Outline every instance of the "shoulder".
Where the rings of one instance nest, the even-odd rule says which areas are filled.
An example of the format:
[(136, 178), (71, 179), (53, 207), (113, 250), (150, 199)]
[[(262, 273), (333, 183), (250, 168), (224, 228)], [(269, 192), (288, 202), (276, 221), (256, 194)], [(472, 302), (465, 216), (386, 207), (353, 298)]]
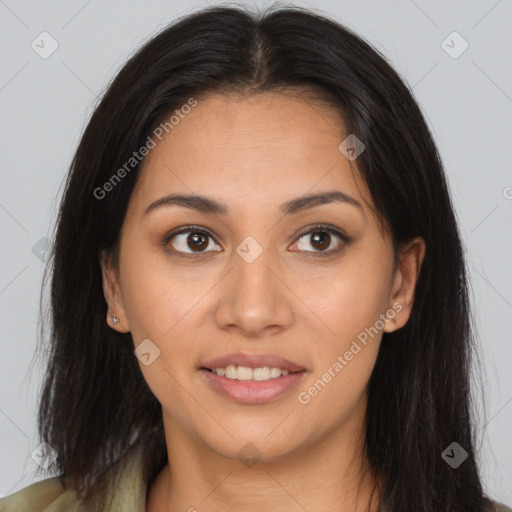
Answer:
[(493, 502), (494, 508), (494, 512), (512, 512), (512, 509), (505, 505), (497, 502)]
[(69, 493), (65, 492), (58, 477), (51, 477), (34, 483), (0, 500), (0, 512), (43, 512), (51, 505), (59, 501), (64, 496), (66, 496), (67, 507), (71, 505), (72, 498)]
[[(145, 508), (147, 485), (143, 469), (143, 455), (145, 451), (145, 445), (141, 444), (128, 449), (124, 456), (101, 474), (105, 491), (105, 502), (113, 505), (107, 510), (121, 510), (125, 512), (143, 512)], [(55, 476), (34, 483), (0, 500), (0, 512), (97, 512), (94, 508), (94, 503), (86, 504), (78, 499), (76, 491), (71, 488), (65, 489), (59, 477)]]

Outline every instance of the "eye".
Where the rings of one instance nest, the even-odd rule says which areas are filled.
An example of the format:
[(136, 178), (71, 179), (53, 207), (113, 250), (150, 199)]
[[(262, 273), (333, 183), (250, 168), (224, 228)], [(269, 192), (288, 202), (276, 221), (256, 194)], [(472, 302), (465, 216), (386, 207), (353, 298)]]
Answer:
[[(293, 244), (300, 251), (313, 253), (314, 256), (325, 256), (340, 252), (350, 241), (349, 237), (337, 230), (327, 225), (317, 225), (308, 231), (300, 235), (298, 241)], [(308, 250), (308, 246), (313, 247), (313, 250)], [(338, 243), (336, 243), (336, 238), (338, 239)]]
[[(312, 253), (311, 256), (327, 256), (340, 252), (351, 240), (347, 235), (328, 225), (316, 225), (299, 235), (299, 239), (292, 246), (300, 252)], [(165, 237), (162, 243), (165, 246), (172, 245), (172, 250), (188, 257), (198, 257), (202, 254), (213, 251), (218, 252), (223, 251), (215, 242), (215, 238), (213, 234), (205, 228), (197, 226), (185, 226), (171, 233)], [(211, 240), (218, 249), (211, 249)], [(308, 245), (314, 248), (308, 251)], [(337, 237), (338, 243), (335, 242)], [(310, 238), (308, 242), (307, 237)]]
[[(194, 255), (194, 254), (199, 255), (203, 253), (210, 252), (206, 250), (211, 246), (210, 241), (214, 241), (213, 234), (204, 228), (201, 228), (197, 226), (186, 226), (166, 236), (162, 244), (166, 246), (170, 243), (175, 251), (177, 252)], [(213, 249), (218, 252), (220, 249)]]

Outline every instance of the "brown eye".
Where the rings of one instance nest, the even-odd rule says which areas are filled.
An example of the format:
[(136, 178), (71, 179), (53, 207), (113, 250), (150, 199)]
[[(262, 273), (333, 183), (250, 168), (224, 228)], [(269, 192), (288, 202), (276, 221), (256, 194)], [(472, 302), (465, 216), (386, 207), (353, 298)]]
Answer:
[(208, 245), (208, 238), (201, 233), (197, 232), (193, 232), (187, 236), (186, 240), (187, 246), (193, 250), (198, 250), (200, 251), (205, 249)]
[(212, 235), (202, 229), (197, 229), (189, 226), (166, 237), (163, 245), (171, 245), (173, 250), (173, 251), (186, 254), (198, 254), (210, 252), (206, 250), (210, 247), (210, 250), (218, 251), (221, 249), (211, 249), (211, 242), (212, 242), (219, 247), (214, 241)]
[[(345, 235), (335, 229), (328, 227), (316, 226), (316, 227), (301, 235), (298, 240), (294, 245), (299, 251), (303, 251), (315, 255), (329, 255), (341, 251), (345, 245), (349, 243), (350, 239)], [(307, 247), (312, 247), (312, 250), (311, 250)], [(338, 243), (335, 242), (337, 238)]]
[(322, 251), (329, 247), (331, 240), (331, 235), (325, 231), (317, 231), (312, 234), (311, 242), (313, 247), (317, 249)]

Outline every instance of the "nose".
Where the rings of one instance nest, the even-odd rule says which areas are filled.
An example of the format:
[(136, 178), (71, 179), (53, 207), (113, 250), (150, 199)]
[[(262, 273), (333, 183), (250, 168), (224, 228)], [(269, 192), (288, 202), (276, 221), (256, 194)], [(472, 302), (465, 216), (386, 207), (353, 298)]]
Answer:
[[(264, 338), (270, 333), (277, 333), (287, 329), (292, 323), (294, 319), (294, 313), (292, 301), (292, 294), (286, 285), (286, 276), (282, 275), (281, 267), (269, 250), (260, 249), (255, 253), (257, 247), (254, 243), (240, 247), (237, 253), (233, 255), (233, 264), (234, 268), (230, 271), (214, 311), (214, 319), (217, 326), (223, 330), (235, 331), (247, 338)], [(257, 252), (262, 252), (254, 259)]]

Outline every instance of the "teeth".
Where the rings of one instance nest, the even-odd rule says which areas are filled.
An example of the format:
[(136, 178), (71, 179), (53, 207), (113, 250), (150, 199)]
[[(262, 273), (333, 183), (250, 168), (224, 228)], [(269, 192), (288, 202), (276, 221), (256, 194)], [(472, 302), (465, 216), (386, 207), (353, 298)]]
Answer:
[(225, 377), (232, 379), (237, 379), (237, 370), (236, 366), (232, 365), (229, 365), (225, 370)]
[(269, 367), (264, 367), (262, 368), (256, 368), (252, 370), (252, 376), (253, 380), (260, 381), (267, 380), (271, 378), (271, 376), (275, 378), (275, 374), (274, 376), (271, 375), (271, 371)]
[(253, 371), (251, 368), (239, 366), (236, 370), (236, 378), (239, 380), (251, 380), (253, 376)]
[(276, 378), (280, 376), (281, 372), (281, 371), (279, 368), (273, 367), (271, 368), (270, 369), (270, 375), (272, 378)]
[(269, 367), (253, 368), (233, 365), (229, 365), (225, 368), (216, 368), (212, 370), (215, 374), (234, 380), (247, 380), (264, 381), (288, 375), (290, 371), (286, 370), (282, 370), (276, 367)]

